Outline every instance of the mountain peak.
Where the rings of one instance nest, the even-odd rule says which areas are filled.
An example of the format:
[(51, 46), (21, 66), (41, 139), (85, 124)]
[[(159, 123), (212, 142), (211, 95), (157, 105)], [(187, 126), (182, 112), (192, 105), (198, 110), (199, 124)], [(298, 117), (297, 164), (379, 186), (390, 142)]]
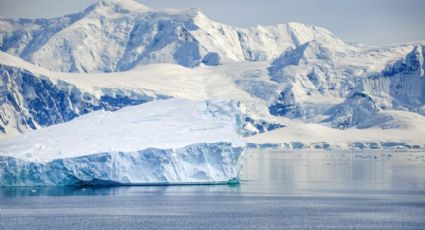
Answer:
[(418, 45), (413, 48), (413, 50), (404, 57), (393, 64), (384, 69), (382, 73), (384, 77), (391, 77), (400, 74), (406, 75), (411, 74), (416, 74), (416, 73), (421, 77), (425, 76), (425, 54), (424, 52), (425, 46), (419, 45)]
[(297, 45), (301, 45), (309, 41), (315, 40), (322, 43), (327, 44), (333, 44), (341, 46), (346, 46), (346, 44), (332, 33), (328, 30), (324, 28), (296, 22), (289, 22), (288, 25), (289, 30), (291, 34), (292, 38), (297, 44)]
[(111, 10), (114, 12), (118, 13), (139, 12), (144, 12), (152, 10), (148, 7), (137, 1), (133, 0), (102, 0), (88, 7), (86, 11), (96, 11)]
[(315, 40), (312, 40), (299, 47), (299, 48), (303, 54), (304, 58), (326, 59), (330, 59), (332, 56), (332, 52), (326, 45), (319, 42)]
[(290, 65), (298, 65), (316, 61), (319, 60), (329, 60), (332, 58), (333, 54), (332, 50), (331, 50), (324, 45), (317, 41), (313, 40), (301, 45), (295, 48), (283, 53), (280, 57), (275, 60), (272, 65), (278, 68), (278, 69), (283, 68)]
[(425, 54), (424, 52), (425, 46), (419, 45), (417, 45), (413, 50), (413, 51), (406, 56), (406, 61), (410, 64), (416, 66), (419, 72), (419, 74), (422, 78), (425, 74), (425, 63), (424, 58), (425, 60)]
[[(164, 63), (174, 63), (193, 68), (201, 63), (218, 64), (237, 61), (261, 61), (275, 59), (285, 51), (292, 52), (295, 65), (301, 58), (301, 62), (322, 61), (337, 51), (345, 52), (347, 45), (323, 28), (297, 23), (283, 24), (276, 26), (271, 26), (244, 28), (239, 28), (217, 22), (211, 20), (198, 9), (151, 9), (134, 0), (104, 0), (96, 3), (81, 12), (54, 19), (54, 23), (40, 23), (31, 20), (25, 23), (17, 21), (12, 22), (8, 28), (0, 28), (0, 47), (2, 51), (15, 54), (34, 64), (56, 71), (77, 72), (99, 72), (122, 71), (130, 69), (139, 64)], [(20, 28), (29, 28), (24, 39)], [(298, 48), (308, 42), (305, 47)]]

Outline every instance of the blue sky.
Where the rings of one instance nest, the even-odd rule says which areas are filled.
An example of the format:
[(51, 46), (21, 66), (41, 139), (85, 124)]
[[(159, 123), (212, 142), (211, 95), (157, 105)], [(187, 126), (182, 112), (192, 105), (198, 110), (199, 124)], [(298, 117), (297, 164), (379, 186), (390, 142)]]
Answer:
[[(419, 0), (209, 0), (140, 0), (140, 2), (152, 8), (198, 8), (210, 18), (223, 23), (238, 26), (270, 25), (295, 21), (325, 27), (345, 41), (362, 42), (368, 44), (389, 44), (421, 40), (425, 40), (425, 0)], [(93, 0), (0, 0), (0, 16), (17, 18), (22, 17), (32, 18), (45, 17), (54, 17), (79, 11), (97, 1)]]

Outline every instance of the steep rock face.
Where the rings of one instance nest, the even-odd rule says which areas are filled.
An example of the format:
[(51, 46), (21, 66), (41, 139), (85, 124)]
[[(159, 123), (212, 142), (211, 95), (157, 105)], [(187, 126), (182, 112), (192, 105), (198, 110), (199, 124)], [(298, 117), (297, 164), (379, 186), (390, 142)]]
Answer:
[[(84, 114), (99, 110), (114, 111), (127, 106), (132, 106), (158, 99), (168, 99), (167, 93), (175, 97), (181, 97), (180, 92), (192, 92), (196, 88), (185, 89), (186, 85), (191, 85), (188, 81), (179, 82), (175, 85), (171, 84), (172, 90), (162, 90), (164, 82), (155, 78), (165, 73), (162, 70), (158, 72), (155, 65), (150, 67), (155, 69), (152, 73), (153, 78), (147, 79), (145, 74), (139, 71), (123, 73), (107, 74), (94, 74), (86, 77), (86, 74), (66, 74), (51, 72), (28, 63), (10, 55), (3, 53), (1, 57), (4, 64), (0, 64), (0, 119), (0, 138), (23, 133), (29, 130), (35, 129), (69, 121)], [(251, 135), (268, 131), (282, 126), (279, 122), (266, 120), (250, 112), (245, 111), (246, 120), (243, 119), (244, 135)], [(257, 79), (244, 79), (235, 83), (245, 90), (254, 98), (268, 99), (263, 97), (274, 91), (276, 85)], [(182, 96), (191, 97), (190, 93)], [(147, 88), (143, 86), (145, 81)], [(258, 103), (252, 104), (257, 107)], [(189, 72), (194, 70), (188, 68)], [(154, 87), (149, 89), (149, 85)]]
[(266, 120), (260, 119), (256, 120), (248, 116), (245, 116), (242, 127), (244, 132), (243, 135), (246, 136), (250, 136), (275, 130), (276, 129), (280, 128), (285, 127), (285, 125), (278, 123), (274, 123)]
[(295, 66), (300, 65), (305, 65), (311, 63), (317, 62), (323, 60), (330, 62), (333, 56), (332, 50), (320, 43), (316, 41), (312, 41), (303, 44), (296, 48), (283, 53), (281, 56), (274, 60), (269, 70), (269, 71), (273, 73), (279, 70), (291, 65)]
[[(125, 106), (135, 105), (147, 102), (157, 98), (133, 92), (127, 92), (117, 89), (105, 90), (105, 94), (98, 97), (83, 91), (68, 83), (61, 81), (54, 82), (48, 78), (22, 69), (0, 64), (0, 130), (1, 134), (12, 134), (21, 133), (29, 130), (69, 121), (78, 116), (94, 111), (102, 109), (109, 110), (116, 110)], [(165, 96), (159, 95), (158, 98), (166, 98)]]
[(409, 54), (392, 64), (387, 66), (380, 74), (374, 75), (371, 76), (364, 81), (364, 87), (367, 92), (375, 97), (379, 106), (382, 108), (393, 108), (418, 112), (425, 115), (425, 78), (424, 74), (425, 70), (424, 63), (424, 46), (418, 45)]
[(275, 96), (275, 101), (269, 105), (269, 113), (276, 116), (286, 116), (292, 118), (296, 118), (309, 119), (323, 113), (338, 102), (343, 98), (349, 95), (356, 86), (357, 76), (353, 74), (353, 67), (341, 66), (335, 65), (337, 58), (345, 57), (354, 52), (354, 47), (342, 44), (338, 46), (333, 47), (329, 44), (314, 40), (303, 44), (296, 48), (283, 53), (276, 59), (272, 63), (268, 69), (271, 79), (281, 85), (281, 90), (279, 94)]
[(362, 92), (356, 92), (345, 100), (344, 102), (332, 108), (325, 113), (325, 114), (330, 116), (322, 122), (330, 122), (332, 127), (342, 129), (353, 127), (362, 128), (367, 128), (382, 124), (387, 121), (391, 120), (391, 117), (379, 114), (380, 110), (376, 105), (373, 99), (368, 95)]
[(404, 75), (416, 75), (420, 77), (424, 77), (425, 71), (424, 59), (425, 55), (424, 51), (425, 47), (421, 45), (417, 45), (412, 51), (403, 58), (399, 60), (382, 71), (382, 75), (385, 77), (392, 77), (394, 76), (403, 74)]
[(295, 118), (300, 116), (298, 109), (297, 111), (297, 106), (296, 104), (294, 95), (291, 88), (286, 88), (288, 89), (283, 90), (280, 94), (276, 100), (269, 108), (270, 115), (271, 114), (277, 116), (286, 116), (290, 117)]
[[(424, 67), (423, 46), (406, 46), (403, 52), (396, 54), (400, 51), (391, 47), (376, 49), (365, 49), (360, 47), (328, 44), (314, 40), (287, 51), (273, 61), (268, 69), (271, 80), (280, 84), (280, 93), (275, 94), (275, 99), (268, 107), (271, 115), (278, 116), (283, 116), (295, 119), (301, 119), (311, 122), (325, 122), (335, 128), (341, 128), (356, 127), (360, 128), (383, 125), (391, 118), (381, 116), (379, 110), (394, 109), (408, 110), (425, 114), (424, 97)], [(353, 95), (359, 95), (358, 92), (364, 92), (365, 97), (358, 97), (352, 98)], [(386, 60), (376, 60), (376, 56)], [(356, 108), (350, 109), (351, 105)], [(360, 122), (361, 118), (365, 122)]]
[(141, 64), (158, 63), (174, 63), (189, 67), (197, 66), (202, 63), (209, 65), (216, 65), (222, 63), (236, 61), (253, 61), (270, 60), (276, 57), (289, 48), (294, 48), (312, 40), (341, 45), (345, 44), (329, 32), (322, 28), (295, 23), (284, 24), (276, 26), (245, 28), (237, 28), (212, 21), (196, 9), (184, 10), (152, 10), (132, 0), (123, 1), (101, 1), (81, 12), (57, 18), (47, 19), (0, 19), (0, 50), (20, 57), (28, 61), (54, 71), (77, 72), (107, 72), (127, 70)]

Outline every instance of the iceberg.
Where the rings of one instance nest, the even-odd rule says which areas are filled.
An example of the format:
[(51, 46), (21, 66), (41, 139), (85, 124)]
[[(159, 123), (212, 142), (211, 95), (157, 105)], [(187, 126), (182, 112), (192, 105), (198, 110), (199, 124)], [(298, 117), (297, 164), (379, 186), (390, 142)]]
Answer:
[(105, 111), (97, 111), (77, 118), (69, 122), (51, 126), (30, 132), (23, 135), (0, 140), (0, 186), (57, 186), (90, 185), (145, 185), (168, 184), (210, 184), (239, 182), (242, 165), (244, 145), (240, 137), (241, 118), (238, 103), (234, 102), (206, 101), (198, 101), (174, 98), (166, 100), (161, 100), (124, 108), (115, 112)]

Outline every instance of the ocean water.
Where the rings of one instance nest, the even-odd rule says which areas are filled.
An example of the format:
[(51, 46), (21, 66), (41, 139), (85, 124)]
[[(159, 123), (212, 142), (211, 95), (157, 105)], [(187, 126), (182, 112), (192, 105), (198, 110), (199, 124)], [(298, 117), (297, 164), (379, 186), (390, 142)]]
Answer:
[(425, 153), (387, 152), (288, 152), (257, 150), (251, 150), (246, 155), (242, 179), (240, 185), (131, 187), (41, 188), (0, 188), (0, 229), (188, 229), (291, 229), (295, 228), (378, 229), (425, 229)]

